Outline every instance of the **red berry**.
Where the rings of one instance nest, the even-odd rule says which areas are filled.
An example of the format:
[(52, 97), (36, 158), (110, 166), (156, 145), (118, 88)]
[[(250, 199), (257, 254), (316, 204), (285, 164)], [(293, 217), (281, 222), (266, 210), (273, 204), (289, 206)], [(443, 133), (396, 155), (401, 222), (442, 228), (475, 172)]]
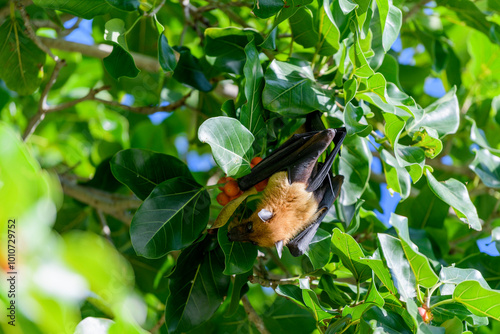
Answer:
[[(227, 182), (227, 178), (226, 177), (222, 177), (218, 180), (217, 184), (223, 184)], [(218, 188), (220, 189), (219, 190), (223, 191), (223, 186), (222, 186)]]
[(261, 191), (263, 191), (266, 187), (268, 183), (268, 180), (270, 179), (266, 179), (260, 182), (255, 185), (256, 190), (260, 192)]
[(230, 200), (229, 196), (228, 196), (223, 192), (222, 192), (218, 194), (216, 198), (218, 203), (223, 206), (225, 206)]
[(251, 160), (251, 164), (255, 165), (254, 166), (261, 162), (263, 159), (260, 157), (255, 157)]
[(224, 187), (224, 193), (230, 197), (236, 196), (239, 192), (240, 190), (237, 182), (233, 180), (229, 180)]

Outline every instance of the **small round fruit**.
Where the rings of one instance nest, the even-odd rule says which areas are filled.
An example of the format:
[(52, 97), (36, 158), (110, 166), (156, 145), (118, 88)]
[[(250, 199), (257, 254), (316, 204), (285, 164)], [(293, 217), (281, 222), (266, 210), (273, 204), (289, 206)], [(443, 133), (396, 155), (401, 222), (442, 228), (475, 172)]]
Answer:
[(224, 193), (230, 197), (234, 196), (238, 194), (240, 190), (237, 182), (233, 180), (229, 180), (224, 187)]
[(255, 165), (254, 166), (261, 162), (263, 159), (260, 157), (255, 157), (251, 160), (251, 164)]
[(263, 191), (266, 187), (268, 183), (268, 180), (270, 179), (266, 179), (260, 182), (255, 185), (256, 190), (260, 192)]
[(223, 206), (225, 206), (228, 202), (229, 204), (230, 199), (228, 195), (227, 195), (223, 192), (222, 192), (218, 194), (216, 198), (218, 203)]
[(239, 197), (243, 194), (243, 191), (240, 190), (239, 193), (234, 196), (232, 196), (230, 197), (230, 201), (231, 201)]
[[(227, 181), (227, 177), (222, 177), (218, 180), (217, 184), (225, 184)], [(219, 190), (223, 191), (224, 187), (225, 186), (221, 186), (220, 188), (219, 186)]]

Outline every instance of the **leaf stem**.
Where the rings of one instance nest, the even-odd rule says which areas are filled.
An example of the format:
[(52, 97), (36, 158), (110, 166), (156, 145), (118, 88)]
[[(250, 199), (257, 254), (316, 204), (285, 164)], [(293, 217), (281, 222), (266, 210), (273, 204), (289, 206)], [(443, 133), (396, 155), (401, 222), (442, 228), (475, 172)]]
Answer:
[(356, 282), (357, 292), (357, 294), (355, 302), (355, 305), (358, 304), (360, 297), (360, 283), (358, 279)]
[[(452, 299), (448, 299), (438, 302), (428, 308), (431, 309), (431, 310), (436, 307), (439, 306), (446, 304), (456, 303), (455, 302), (454, 298), (453, 297)], [(430, 301), (430, 298), (429, 299)]]

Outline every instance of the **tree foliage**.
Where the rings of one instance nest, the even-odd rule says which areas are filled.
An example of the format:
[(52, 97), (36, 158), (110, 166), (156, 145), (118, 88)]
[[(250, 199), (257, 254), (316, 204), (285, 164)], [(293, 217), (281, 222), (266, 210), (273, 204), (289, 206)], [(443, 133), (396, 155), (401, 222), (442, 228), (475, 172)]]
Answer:
[[(198, 0), (184, 1), (134, 0), (0, 0), (0, 221), (16, 220), (16, 269), (20, 278), (16, 295), (16, 327), (2, 321), (2, 329), (9, 333), (256, 333), (498, 333), (500, 329), (500, 257), (481, 252), (477, 242), (488, 238), (500, 250), (500, 6), (498, 1), (326, 0)], [(328, 128), (345, 126), (348, 134), (333, 172), (346, 176), (340, 196), (324, 220), (305, 255), (294, 259), (286, 249), (281, 260), (273, 250), (227, 240), (227, 226), (211, 229), (222, 208), (216, 201), (219, 177), (239, 177), (250, 172), (252, 157), (268, 155), (300, 127), (306, 114), (319, 109)], [(7, 256), (7, 227), (2, 227), (0, 261), (5, 279), (12, 261)], [(12, 299), (2, 284), (1, 305), (5, 311)], [(396, 199), (394, 213), (386, 204), (388, 193)], [(241, 198), (240, 202), (251, 208), (252, 200)]]

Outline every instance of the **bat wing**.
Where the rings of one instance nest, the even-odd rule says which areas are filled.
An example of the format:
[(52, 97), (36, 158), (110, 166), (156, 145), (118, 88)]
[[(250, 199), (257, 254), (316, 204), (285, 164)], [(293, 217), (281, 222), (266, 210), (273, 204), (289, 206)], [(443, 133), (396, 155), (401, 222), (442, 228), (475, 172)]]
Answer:
[(322, 213), (307, 227), (291, 240), (287, 244), (291, 254), (296, 257), (302, 255), (306, 252), (322, 221), (338, 196), (343, 182), (344, 177), (341, 174), (334, 177), (329, 172), (325, 181), (317, 191), (318, 192), (323, 194), (322, 198), (319, 204), (318, 211)]

